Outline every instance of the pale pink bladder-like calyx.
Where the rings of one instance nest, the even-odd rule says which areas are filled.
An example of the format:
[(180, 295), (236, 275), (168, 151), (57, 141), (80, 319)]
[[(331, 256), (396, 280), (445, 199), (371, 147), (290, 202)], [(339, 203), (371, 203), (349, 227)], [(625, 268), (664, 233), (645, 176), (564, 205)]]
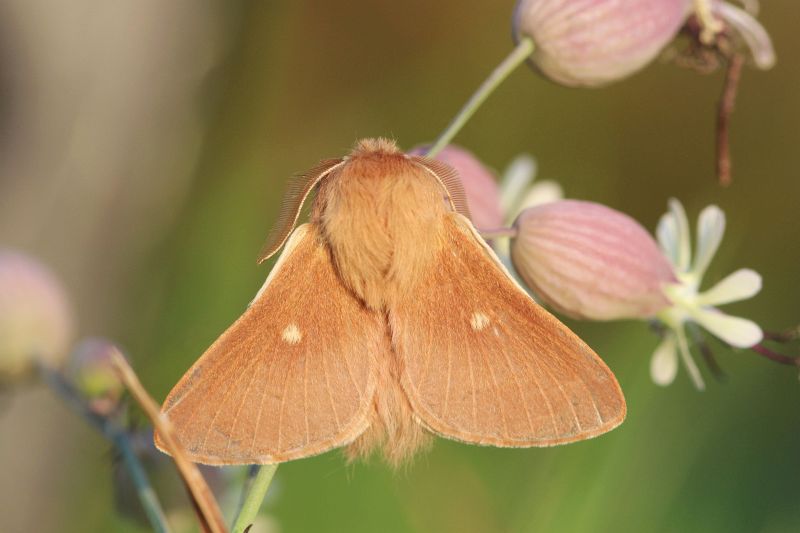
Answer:
[(518, 0), (513, 19), (514, 39), (531, 38), (536, 46), (531, 59), (543, 74), (555, 81), (570, 86), (600, 86), (623, 78), (639, 70), (656, 57), (659, 53), (676, 35), (692, 9), (692, 0)]
[(511, 257), (516, 270), (526, 284), (547, 304), (569, 316), (582, 319), (603, 320), (634, 318), (649, 318), (670, 304), (663, 291), (665, 285), (676, 281), (672, 267), (648, 232), (637, 222), (627, 215), (596, 203), (573, 200), (562, 200), (524, 210), (515, 221), (516, 237), (512, 240)]

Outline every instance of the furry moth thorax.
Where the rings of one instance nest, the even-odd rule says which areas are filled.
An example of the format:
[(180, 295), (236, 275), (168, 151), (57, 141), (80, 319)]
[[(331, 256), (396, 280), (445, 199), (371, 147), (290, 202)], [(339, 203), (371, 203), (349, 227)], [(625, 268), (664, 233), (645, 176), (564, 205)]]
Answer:
[(311, 222), (318, 222), (343, 282), (372, 309), (384, 308), (398, 292), (413, 290), (421, 275), (435, 258), (443, 244), (442, 233), (443, 218), (448, 209), (443, 197), (448, 192), (428, 168), (400, 151), (393, 142), (383, 139), (367, 139), (359, 142), (340, 167), (333, 171), (320, 182)]

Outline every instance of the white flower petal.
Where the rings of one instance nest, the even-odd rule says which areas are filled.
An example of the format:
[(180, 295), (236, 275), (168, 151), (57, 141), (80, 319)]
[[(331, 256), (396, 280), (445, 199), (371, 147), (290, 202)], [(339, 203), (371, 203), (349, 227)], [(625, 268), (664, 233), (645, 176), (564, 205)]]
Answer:
[(519, 214), (523, 209), (556, 201), (563, 199), (564, 195), (563, 189), (557, 182), (550, 180), (543, 180), (535, 183), (530, 187), (520, 203), (508, 219), (512, 222)]
[(758, 16), (760, 9), (760, 4), (759, 0), (739, 0), (739, 3), (743, 5), (744, 10), (754, 17)]
[(675, 218), (677, 229), (677, 253), (675, 265), (681, 272), (687, 272), (691, 261), (691, 240), (688, 221), (685, 210), (680, 202), (676, 198), (671, 198), (668, 203), (670, 211)]
[(531, 156), (527, 154), (521, 154), (511, 161), (504, 173), (501, 182), (501, 207), (504, 213), (508, 216), (515, 208), (519, 203), (524, 191), (530, 182), (535, 178), (537, 171), (537, 164), (535, 159)]
[(667, 258), (673, 265), (677, 264), (678, 254), (678, 228), (677, 221), (673, 213), (669, 212), (663, 215), (660, 219), (656, 231), (656, 236), (659, 244), (663, 252)]
[(775, 65), (776, 59), (774, 48), (768, 33), (760, 23), (748, 12), (726, 2), (721, 1), (714, 4), (714, 11), (732, 27), (745, 42), (751, 53), (756, 66), (761, 69), (768, 69)]
[(692, 269), (698, 279), (701, 279), (717, 250), (724, 235), (726, 221), (724, 212), (720, 208), (715, 205), (709, 205), (700, 214), (698, 219), (696, 248), (694, 262)]
[(742, 318), (730, 316), (714, 308), (707, 308), (705, 309), (697, 309), (692, 312), (693, 319), (711, 333), (732, 346), (740, 348), (745, 348), (750, 347), (760, 342), (763, 338), (763, 333), (759, 326), (752, 321)]
[(762, 284), (762, 278), (758, 273), (750, 269), (741, 269), (726, 277), (711, 288), (697, 296), (696, 303), (701, 306), (717, 306), (750, 298), (754, 296), (761, 290)]
[(663, 386), (671, 384), (674, 380), (677, 374), (678, 362), (675, 336), (669, 332), (661, 342), (654, 352), (650, 362), (650, 372), (652, 380), (657, 384)]

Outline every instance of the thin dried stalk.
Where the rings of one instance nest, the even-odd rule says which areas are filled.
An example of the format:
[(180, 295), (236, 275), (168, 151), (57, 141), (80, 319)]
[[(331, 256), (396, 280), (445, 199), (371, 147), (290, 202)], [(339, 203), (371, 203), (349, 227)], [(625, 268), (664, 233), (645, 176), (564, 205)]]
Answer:
[(112, 362), (122, 381), (151, 420), (156, 431), (158, 431), (172, 456), (194, 503), (199, 519), (204, 530), (213, 533), (227, 533), (228, 531), (218, 504), (211, 491), (195, 464), (188, 460), (184, 450), (175, 437), (170, 421), (161, 415), (159, 406), (145, 390), (135, 373), (121, 353), (115, 351), (112, 355)]
[(729, 60), (723, 91), (718, 105), (717, 126), (717, 171), (719, 183), (724, 186), (729, 186), (732, 180), (730, 148), (730, 118), (733, 113), (744, 59), (740, 54), (734, 54)]

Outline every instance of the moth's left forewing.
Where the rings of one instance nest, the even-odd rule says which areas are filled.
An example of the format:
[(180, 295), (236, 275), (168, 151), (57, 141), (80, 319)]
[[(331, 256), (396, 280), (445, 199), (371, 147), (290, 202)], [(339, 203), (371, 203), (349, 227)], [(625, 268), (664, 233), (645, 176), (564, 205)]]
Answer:
[(444, 226), (446, 244), (435, 263), (414, 292), (400, 297), (390, 314), (393, 342), (403, 369), (402, 382), (412, 408), (422, 424), (439, 435), (471, 443), (510, 447), (547, 446), (590, 438), (616, 427), (625, 417), (625, 401), (615, 377), (599, 357), (570, 330), (532, 300), (512, 279), (466, 218), (456, 213), (447, 213)]
[[(384, 317), (366, 308), (340, 282), (316, 224), (305, 224), (295, 230), (268, 279), (244, 314), (218, 338), (175, 386), (164, 402), (163, 412), (171, 421), (177, 438), (192, 461), (212, 465), (249, 464), (271, 464), (315, 455), (353, 442), (368, 426), (376, 383), (374, 360), (389, 350)], [(156, 434), (156, 445), (167, 452), (161, 439)]]

